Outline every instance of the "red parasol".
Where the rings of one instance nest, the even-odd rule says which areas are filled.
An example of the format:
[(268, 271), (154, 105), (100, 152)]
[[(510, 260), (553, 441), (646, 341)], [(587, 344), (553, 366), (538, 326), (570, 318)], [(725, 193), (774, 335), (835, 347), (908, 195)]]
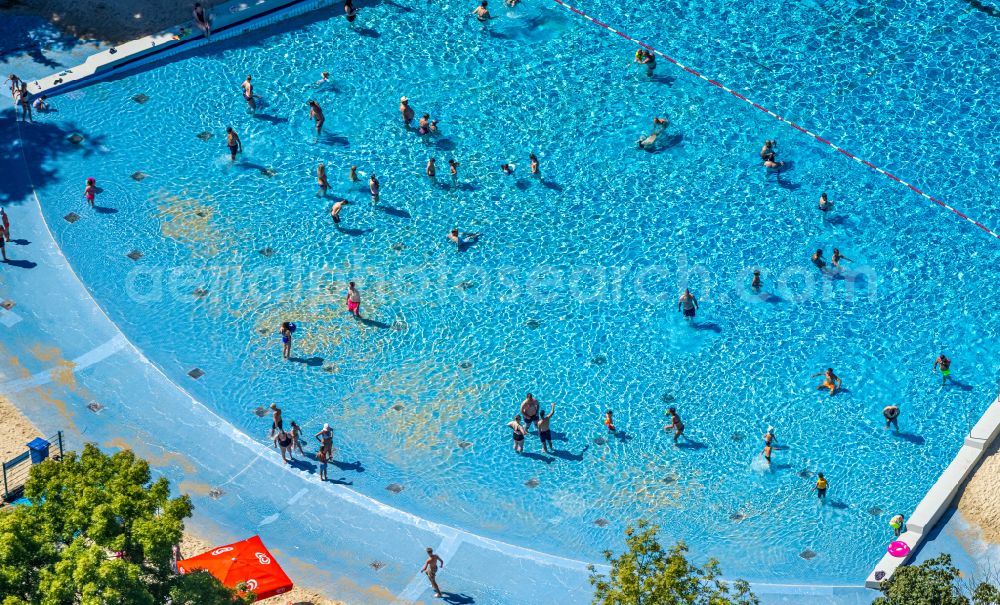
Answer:
[(258, 535), (246, 540), (225, 546), (218, 547), (210, 551), (178, 562), (177, 567), (181, 574), (203, 569), (215, 576), (227, 587), (234, 588), (244, 582), (248, 592), (253, 592), (258, 600), (282, 594), (290, 590), (293, 584), (267, 550)]

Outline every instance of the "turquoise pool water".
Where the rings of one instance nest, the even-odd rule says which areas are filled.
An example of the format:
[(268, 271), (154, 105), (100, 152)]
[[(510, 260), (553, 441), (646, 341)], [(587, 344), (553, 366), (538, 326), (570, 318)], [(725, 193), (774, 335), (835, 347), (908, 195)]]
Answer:
[[(341, 466), (329, 475), (393, 506), (509, 542), (586, 560), (620, 544), (622, 526), (642, 516), (662, 523), (667, 539), (685, 539), (699, 556), (715, 555), (729, 575), (762, 581), (857, 583), (885, 550), (890, 515), (911, 510), (960, 446), (962, 435), (995, 395), (998, 327), (989, 275), (999, 258), (997, 243), (950, 214), (662, 61), (653, 79), (631, 63), (635, 48), (551, 3), (496, 9), (488, 27), (465, 17), (471, 6), (380, 3), (365, 7), (354, 30), (338, 15), (319, 13), (53, 99), (58, 111), (23, 130), (29, 163), (48, 221), (76, 271), (122, 330), (178, 383), (242, 430), (266, 443), (270, 420), (255, 413), (275, 401), (311, 435), (330, 421)], [(867, 9), (850, 2), (683, 6), (598, 1), (582, 8), (996, 227), (1000, 222), (990, 185), (998, 179), (996, 111), (981, 91), (995, 89), (998, 20), (961, 4), (890, 3)], [(555, 409), (556, 456), (543, 456), (533, 433), (518, 458), (505, 427), (527, 390)], [(401, 126), (397, 106), (401, 94), (440, 122), (441, 136), (425, 140)], [(814, 249), (836, 247), (853, 260), (843, 275), (824, 277), (808, 260)], [(790, 168), (778, 177), (765, 174), (756, 156), (763, 139), (775, 139)], [(672, 122), (653, 153), (633, 145), (657, 114)], [(297, 321), (296, 362), (283, 362), (276, 329), (283, 320)], [(832, 398), (817, 392), (812, 374), (832, 365), (847, 388)], [(664, 429), (668, 404), (678, 407), (690, 437), (676, 449)], [(351, 164), (381, 178), (382, 200), (373, 207), (365, 184), (346, 181)], [(366, 322), (352, 320), (342, 304), (347, 280), (359, 283)], [(676, 311), (677, 295), (688, 283), (703, 307), (690, 325)], [(942, 388), (930, 367), (941, 350), (950, 354), (958, 384)], [(238, 87), (249, 72), (264, 100), (256, 116), (247, 113)], [(760, 437), (771, 423), (780, 443), (771, 471), (763, 468)], [(484, 233), (480, 243), (460, 252), (444, 236), (451, 227)], [(903, 407), (900, 436), (883, 430), (880, 409), (891, 402)], [(305, 103), (313, 98), (326, 110), (325, 134), (316, 143)], [(246, 153), (231, 164), (223, 132), (230, 124), (241, 135)], [(330, 199), (316, 198), (315, 167), (323, 161), (330, 171)], [(830, 500), (821, 507), (810, 489), (819, 471), (830, 479)], [(103, 189), (93, 210), (82, 199), (84, 180), (92, 175)], [(349, 198), (339, 232), (328, 217), (332, 202)], [(753, 266), (763, 269), (764, 298), (747, 289)], [(620, 435), (608, 437), (600, 417), (613, 408)], [(815, 207), (822, 190), (836, 203), (825, 219)], [(438, 158), (438, 184), (423, 176), (430, 156)], [(541, 179), (527, 174), (529, 152), (541, 159)], [(461, 162), (455, 182), (446, 175), (451, 157)], [(513, 177), (500, 173), (504, 161), (517, 164)], [(332, 85), (314, 84), (329, 69)]]

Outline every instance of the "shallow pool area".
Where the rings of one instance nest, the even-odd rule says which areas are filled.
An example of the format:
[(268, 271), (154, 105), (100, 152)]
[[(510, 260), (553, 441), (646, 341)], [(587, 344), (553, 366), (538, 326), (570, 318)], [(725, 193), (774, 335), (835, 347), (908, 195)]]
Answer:
[[(717, 556), (727, 575), (767, 582), (855, 584), (883, 554), (891, 515), (912, 510), (995, 394), (997, 321), (988, 279), (1000, 255), (995, 241), (940, 208), (662, 61), (652, 78), (632, 62), (635, 48), (552, 3), (500, 8), (486, 27), (464, 16), (467, 6), (383, 3), (365, 6), (353, 30), (336, 12), (315, 13), (53, 99), (57, 111), (22, 129), (26, 159), (49, 226), (74, 270), (122, 332), (175, 382), (250, 437), (269, 445), (267, 406), (274, 401), (311, 436), (327, 421), (334, 427), (337, 464), (330, 477), (393, 507), (505, 542), (587, 561), (620, 544), (621, 528), (641, 517), (661, 523), (668, 538), (688, 541), (698, 556)], [(1000, 225), (990, 186), (998, 177), (996, 114), (981, 92), (997, 86), (995, 38), (1000, 21), (960, 3), (945, 7), (896, 2), (872, 9), (849, 2), (809, 2), (794, 6), (601, 3), (587, 5), (587, 12), (642, 39), (954, 205), (989, 226)], [(528, 390), (554, 410), (555, 454), (543, 455), (533, 432), (521, 458), (512, 452), (508, 423)], [(441, 135), (424, 137), (401, 126), (399, 96), (440, 121)], [(809, 260), (814, 250), (837, 247), (851, 260), (844, 271), (822, 273)], [(787, 170), (768, 175), (756, 155), (764, 139), (776, 139)], [(277, 327), (284, 320), (298, 323), (293, 361), (282, 361)], [(653, 152), (636, 148), (655, 115), (671, 121)], [(833, 398), (817, 391), (814, 375), (831, 365), (845, 385)], [(698, 317), (688, 324), (677, 311), (677, 297), (686, 285), (700, 298)], [(678, 448), (664, 429), (667, 407), (675, 406), (688, 426)], [(348, 280), (361, 288), (364, 320), (354, 320), (343, 307)], [(238, 86), (251, 73), (262, 100), (255, 116), (247, 112)], [(775, 425), (780, 447), (769, 470), (761, 457), (762, 433)], [(931, 365), (942, 350), (953, 359), (955, 382), (944, 387)], [(445, 237), (453, 227), (482, 233), (479, 243), (459, 251)], [(305, 102), (316, 99), (327, 114), (324, 132), (316, 141)], [(245, 153), (232, 163), (225, 148), (226, 125), (240, 133)], [(881, 409), (892, 403), (902, 408), (900, 433), (884, 430)], [(315, 169), (321, 161), (329, 168), (330, 197), (316, 197)], [(821, 506), (811, 489), (818, 471), (830, 478), (830, 499)], [(88, 176), (103, 189), (93, 209), (82, 198)], [(374, 171), (383, 185), (380, 200), (372, 204), (365, 179)], [(329, 217), (331, 204), (347, 198), (339, 231)], [(762, 296), (748, 288), (753, 268), (762, 270)], [(600, 419), (611, 409), (619, 432), (609, 436)], [(836, 205), (825, 215), (815, 205), (823, 190)], [(438, 159), (437, 183), (423, 175), (429, 157)], [(541, 176), (530, 175), (528, 154), (539, 156)], [(364, 174), (357, 184), (346, 180), (352, 164)], [(451, 158), (459, 162), (457, 179), (447, 176)], [(316, 472), (309, 458), (295, 471)]]

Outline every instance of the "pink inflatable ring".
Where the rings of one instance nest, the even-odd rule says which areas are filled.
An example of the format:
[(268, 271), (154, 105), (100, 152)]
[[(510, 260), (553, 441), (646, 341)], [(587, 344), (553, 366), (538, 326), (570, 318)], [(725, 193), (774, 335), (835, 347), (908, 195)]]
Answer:
[(891, 555), (895, 557), (903, 557), (907, 555), (910, 551), (910, 547), (906, 543), (902, 541), (893, 541), (888, 547), (887, 551)]

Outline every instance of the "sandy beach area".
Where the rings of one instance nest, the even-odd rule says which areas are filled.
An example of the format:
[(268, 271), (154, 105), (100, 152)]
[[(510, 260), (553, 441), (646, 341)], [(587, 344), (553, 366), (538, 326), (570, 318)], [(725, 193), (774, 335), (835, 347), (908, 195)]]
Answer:
[[(115, 45), (154, 33), (192, 20), (193, 1), (161, 0), (0, 0), (0, 10), (14, 14), (33, 15), (45, 18), (64, 31), (79, 38), (103, 41)], [(220, 4), (221, 0), (201, 0), (202, 5), (208, 8)]]
[(16, 408), (0, 396), (0, 416), (2, 420), (0, 424), (0, 460), (6, 461), (27, 451), (26, 445), (29, 441), (41, 434)]
[(974, 473), (957, 497), (957, 508), (964, 518), (971, 524), (981, 529), (985, 540), (1000, 545), (1000, 490), (997, 485), (1000, 480), (1000, 438), (998, 438), (987, 451)]

